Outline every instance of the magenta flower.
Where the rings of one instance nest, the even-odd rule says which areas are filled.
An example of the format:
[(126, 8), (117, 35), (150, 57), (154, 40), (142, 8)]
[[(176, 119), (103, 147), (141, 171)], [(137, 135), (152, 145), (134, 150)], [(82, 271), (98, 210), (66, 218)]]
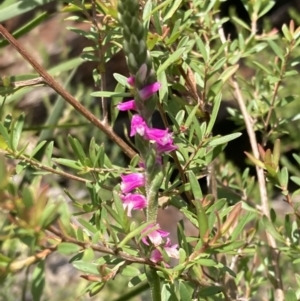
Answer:
[[(155, 246), (161, 245), (163, 241), (163, 237), (167, 237), (169, 234), (169, 232), (164, 231), (160, 229), (156, 229), (158, 230), (153, 230), (144, 237), (142, 239), (143, 243), (147, 245), (149, 245), (149, 241)], [(156, 225), (153, 224), (150, 224), (149, 226), (145, 228), (142, 232), (148, 232), (146, 231), (150, 228), (152, 228)]]
[(130, 136), (133, 136), (137, 133), (144, 138), (144, 139), (153, 141), (157, 143), (157, 149), (159, 153), (168, 152), (172, 151), (177, 149), (177, 146), (173, 144), (173, 139), (172, 134), (168, 132), (168, 130), (157, 129), (153, 128), (149, 128), (146, 123), (142, 117), (138, 115), (134, 115), (132, 118), (131, 123), (131, 129)]
[(135, 83), (135, 79), (132, 75), (131, 77), (127, 78), (127, 83), (131, 86), (133, 87)]
[(144, 209), (147, 205), (147, 201), (145, 196), (140, 194), (135, 194), (129, 193), (120, 197), (123, 202), (124, 208), (127, 208), (128, 217), (129, 215), (131, 218), (131, 212), (134, 208), (134, 210), (139, 210)]
[(173, 143), (173, 141), (171, 141), (164, 145), (158, 144), (157, 145), (157, 150), (159, 154), (166, 153), (176, 150), (178, 148), (176, 144), (175, 146)]
[(136, 110), (135, 102), (134, 100), (130, 100), (130, 101), (123, 102), (118, 104), (117, 107), (120, 111)]
[[(179, 257), (178, 245), (177, 244), (171, 245), (170, 239), (167, 238), (167, 241), (163, 248), (169, 257), (172, 258), (178, 259)], [(151, 255), (150, 260), (155, 263), (162, 261), (163, 261), (163, 257), (161, 252), (157, 249), (156, 249), (152, 251)]]
[(147, 127), (146, 123), (142, 117), (138, 115), (134, 115), (132, 118), (131, 123), (131, 129), (130, 136), (134, 136), (137, 132), (140, 136), (144, 136), (145, 132), (145, 131)]
[(159, 144), (163, 145), (168, 144), (171, 140), (172, 142), (172, 136), (169, 132), (168, 134), (168, 130), (164, 130), (152, 128), (148, 128), (147, 126), (145, 133), (145, 135), (148, 140), (152, 140)]
[(122, 178), (121, 189), (122, 193), (126, 194), (127, 193), (137, 188), (137, 187), (144, 186), (145, 184), (145, 178), (143, 174), (139, 173), (131, 173), (133, 174), (126, 175), (122, 175), (121, 178)]
[(155, 82), (155, 83), (149, 85), (143, 88), (138, 92), (142, 100), (146, 100), (147, 99), (155, 93), (160, 89), (161, 85), (159, 82)]

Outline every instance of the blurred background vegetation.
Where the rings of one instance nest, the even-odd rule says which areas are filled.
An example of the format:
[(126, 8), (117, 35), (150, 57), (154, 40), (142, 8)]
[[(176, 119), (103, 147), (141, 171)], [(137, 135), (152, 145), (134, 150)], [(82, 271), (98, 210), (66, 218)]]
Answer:
[[(92, 2), (83, 1), (85, 10), (79, 9), (74, 0), (72, 6), (68, 1), (16, 0), (4, 0), (0, 5), (0, 21), (39, 62), (77, 99), (97, 116), (101, 116), (99, 98), (91, 97), (91, 92), (101, 90), (100, 77), (105, 83), (105, 90), (112, 91), (119, 88), (113, 74), (128, 75), (124, 55), (117, 51), (122, 39), (118, 27), (111, 27), (110, 11), (105, 11), (101, 3), (114, 6), (116, 1), (96, 1), (98, 16), (93, 16)], [(94, 137), (99, 144), (103, 143), (110, 159), (115, 165), (126, 166), (127, 159), (120, 153), (120, 149), (109, 141), (104, 135), (49, 88), (42, 86), (12, 89), (9, 93), (6, 88), (0, 87), (1, 120), (10, 113), (14, 119), (18, 117), (21, 113), (25, 113), (25, 121), (20, 144), (33, 149), (41, 140), (54, 140), (53, 154), (57, 157), (76, 159), (68, 141), (69, 133), (82, 143), (85, 151), (89, 149), (90, 140)], [(276, 127), (269, 139), (270, 146), (279, 136), (282, 142), (282, 150), (281, 163), (289, 168), (291, 175), (300, 176), (300, 170), (291, 154), (299, 154), (300, 142), (299, 137), (300, 127), (299, 80), (299, 76), (289, 76), (284, 79), (279, 91), (280, 99), (295, 94), (295, 99), (285, 106), (276, 108), (278, 120), (294, 120), (280, 126), (280, 131), (276, 133)], [(69, 256), (57, 254), (49, 257), (46, 264), (46, 285), (42, 300), (90, 300), (83, 292), (87, 281), (80, 278), (78, 272), (68, 264)], [(219, 196), (224, 195), (233, 203), (240, 199), (227, 189), (235, 186), (238, 178), (250, 162), (245, 161), (244, 151), (250, 151), (244, 140), (238, 140), (232, 147), (228, 146), (226, 154), (220, 156), (216, 170), (221, 174), (232, 176), (227, 188), (220, 186)], [(0, 76), (2, 82), (29, 80), (37, 76), (21, 56), (4, 39), (0, 39)], [(300, 25), (300, 3), (296, 0), (277, 0), (274, 7), (257, 23), (258, 32), (262, 35), (273, 29), (281, 30), (282, 26), (293, 20), (296, 27)], [(239, 41), (246, 27), (251, 25), (249, 16), (244, 7), (246, 1), (230, 0), (222, 2), (216, 10), (222, 18), (227, 18), (224, 27), (226, 35)], [(29, 267), (17, 274), (3, 275), (1, 281), (0, 300), (6, 301), (21, 300), (35, 300), (30, 293), (31, 272), (38, 267)], [(241, 116), (233, 102), (233, 98), (229, 87), (225, 85), (223, 89), (224, 104), (215, 128), (215, 134), (225, 134), (245, 130)], [(271, 56), (275, 60), (274, 52), (270, 47), (240, 60), (241, 67), (237, 75), (244, 80), (250, 93), (254, 95), (257, 81), (253, 76), (260, 77), (263, 82), (263, 73), (256, 72), (259, 67), (253, 61), (259, 62), (266, 68)], [(55, 175), (43, 177), (43, 185), (48, 185), (49, 202), (54, 202), (64, 189), (83, 204), (90, 201), (84, 184)], [(24, 258), (31, 252), (21, 241), (12, 238), (5, 240), (0, 231), (0, 255), (12, 258)], [(108, 284), (100, 298), (96, 295), (91, 300), (119, 300), (126, 290), (126, 279), (119, 277)], [(115, 39), (110, 49), (101, 49), (102, 53), (93, 54), (95, 36), (89, 30), (94, 19), (100, 23), (102, 35), (97, 37), (104, 45), (110, 30), (114, 31)], [(253, 115), (261, 115), (269, 110), (268, 103), (260, 99), (250, 104)], [(30, 173), (20, 173), (13, 176), (14, 183), (18, 188), (22, 183), (31, 182)], [(299, 265), (287, 266), (291, 272), (285, 274), (284, 282), (289, 282), (293, 286), (292, 275)], [(291, 60), (299, 70), (300, 47), (292, 53)], [(183, 1), (177, 13), (182, 14), (190, 7), (192, 1)], [(123, 121), (119, 118), (114, 125), (117, 132), (123, 132)], [(0, 230), (5, 228), (4, 213), (0, 211)], [(15, 160), (6, 160), (9, 170), (13, 170), (16, 164)], [(136, 297), (130, 300), (146, 300), (146, 296)], [(112, 99), (112, 105), (121, 100), (117, 97)], [(189, 31), (185, 29), (180, 35), (189, 35)], [(285, 209), (277, 202), (280, 211)], [(110, 192), (106, 192), (107, 198), (110, 198)], [(275, 42), (280, 46), (280, 39)], [(217, 40), (215, 47), (220, 47)], [(145, 1), (141, 1), (142, 8)], [(103, 56), (101, 61), (99, 55)]]

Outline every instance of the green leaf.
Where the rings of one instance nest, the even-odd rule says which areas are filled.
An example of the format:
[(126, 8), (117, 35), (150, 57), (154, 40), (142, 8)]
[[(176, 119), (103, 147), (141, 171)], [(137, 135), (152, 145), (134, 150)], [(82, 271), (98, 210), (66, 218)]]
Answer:
[(196, 260), (197, 263), (202, 266), (213, 267), (217, 267), (218, 265), (219, 264), (212, 259), (208, 258), (200, 258)]
[(41, 214), (39, 223), (42, 228), (46, 228), (47, 227), (54, 222), (54, 220), (58, 217), (59, 213), (58, 214), (59, 208), (60, 206), (56, 203), (49, 203), (44, 209)]
[(221, 74), (219, 80), (220, 78), (223, 82), (224, 83), (232, 76), (236, 73), (239, 68), (239, 65), (237, 64), (232, 66), (231, 66), (225, 69), (223, 73)]
[(300, 177), (292, 176), (290, 179), (299, 186), (300, 186)]
[(267, 1), (257, 2), (263, 4), (262, 7), (262, 8), (257, 17), (257, 19), (261, 18), (263, 16), (272, 9), (273, 6), (275, 5), (276, 1), (271, 0)]
[(51, 159), (54, 161), (54, 162), (77, 170), (82, 170), (82, 167), (79, 162), (73, 160), (60, 158)]
[(178, 49), (173, 53), (169, 56), (168, 55), (168, 59), (161, 65), (160, 66), (157, 71), (157, 74), (159, 74), (164, 71), (171, 65), (179, 59), (186, 50), (186, 47), (182, 47)]
[[(12, 34), (16, 39), (21, 37), (32, 30), (44, 21), (48, 19), (51, 15), (51, 14), (47, 12), (43, 12), (31, 20), (23, 26), (17, 30)], [(10, 43), (6, 40), (4, 40), (0, 42), (0, 48), (7, 46)], [(0, 20), (2, 15), (0, 12)], [(1, 8), (0, 11), (1, 13)]]
[(210, 146), (217, 146), (217, 145), (226, 143), (239, 137), (243, 134), (239, 133), (232, 133), (234, 134), (230, 134), (222, 137), (217, 138), (213, 138), (208, 144)]
[(140, 270), (130, 265), (128, 265), (124, 267), (121, 272), (121, 275), (127, 277), (134, 277), (140, 275)]
[(244, 230), (246, 225), (253, 219), (256, 217), (256, 214), (252, 212), (247, 212), (247, 213), (242, 215), (241, 218), (238, 223), (235, 227), (231, 235), (231, 240), (235, 241), (240, 233)]
[(283, 243), (285, 243), (285, 239), (278, 233), (274, 226), (266, 216), (264, 215), (262, 219), (260, 220), (262, 224), (264, 229), (269, 233), (277, 240)]
[(183, 264), (185, 261), (187, 257), (185, 250), (182, 248), (180, 248), (179, 251), (179, 264)]
[[(178, 299), (174, 290), (174, 285), (173, 285), (169, 283), (165, 283), (162, 285), (161, 296), (161, 301), (178, 301)], [(187, 299), (185, 300), (189, 300), (191, 299)], [(182, 300), (181, 298), (180, 300)]]
[(195, 198), (195, 201), (193, 202), (196, 208), (197, 212), (196, 211), (197, 215), (198, 221), (199, 234), (202, 241), (207, 241), (207, 238), (206, 238), (209, 227), (208, 224), (208, 217), (206, 212), (202, 205), (201, 200)]
[(121, 97), (123, 98), (132, 96), (132, 94), (130, 93), (125, 93), (106, 91), (96, 91), (98, 92), (94, 92), (90, 94), (91, 96), (96, 97)]
[(217, 118), (217, 117), (219, 110), (222, 99), (222, 94), (219, 93), (214, 100), (212, 114), (211, 114), (209, 123), (206, 130), (206, 134), (210, 134)]
[(296, 293), (292, 288), (288, 288), (288, 289), (285, 294), (285, 301), (297, 301), (298, 299), (296, 295)]
[(40, 301), (42, 298), (44, 288), (45, 284), (45, 268), (44, 261), (40, 261), (36, 266), (32, 274), (32, 278), (31, 291), (33, 299), (33, 301)]
[(241, 26), (249, 31), (251, 31), (250, 27), (243, 21), (237, 17), (236, 16), (232, 16), (231, 19), (237, 24)]
[(215, 81), (211, 86), (208, 93), (208, 98), (213, 100), (220, 92), (224, 84), (222, 80), (218, 79), (220, 80)]
[(52, 140), (47, 146), (45, 152), (46, 162), (44, 163), (48, 166), (52, 167), (52, 158), (54, 143)]
[[(146, 227), (154, 223), (152, 222), (154, 221), (151, 221), (147, 222), (138, 227), (133, 231), (126, 235), (124, 239), (118, 244), (118, 248), (121, 248), (126, 245), (127, 242), (133, 238), (136, 237), (140, 236), (144, 229), (146, 229)], [(148, 231), (145, 231), (145, 235), (147, 232)]]
[(18, 2), (11, 5), (0, 10), (0, 22), (1, 22), (5, 21), (22, 14), (26, 12), (30, 11), (37, 7), (54, 1), (55, 0), (43, 0), (27, 1), (21, 0), (23, 1), (18, 1)]
[(85, 153), (82, 146), (78, 140), (79, 139), (74, 138), (70, 135), (68, 135), (68, 139), (71, 146), (73, 150), (77, 157), (84, 166), (85, 164), (86, 155)]
[(173, 16), (178, 9), (182, 2), (182, 0), (176, 0), (170, 3), (172, 3), (172, 4), (170, 9), (166, 15), (164, 16), (163, 20), (164, 22)]
[(81, 249), (81, 247), (80, 246), (73, 243), (65, 242), (63, 242), (58, 245), (57, 250), (60, 253), (66, 255), (75, 254), (73, 253), (78, 253)]
[(34, 205), (34, 200), (33, 196), (32, 191), (28, 186), (23, 186), (22, 193), (22, 197), (25, 208), (29, 209), (30, 208)]
[[(195, 39), (197, 47), (205, 63), (207, 63), (209, 58), (209, 53), (203, 42), (201, 37), (199, 37), (195, 32), (194, 36), (195, 34)], [(226, 58), (225, 59), (226, 61)], [(224, 67), (224, 64), (223, 65)]]
[(97, 233), (97, 230), (95, 226), (94, 226), (90, 223), (84, 219), (80, 218), (78, 220), (81, 225), (83, 226), (89, 231), (94, 234)]
[(113, 77), (115, 78), (117, 82), (121, 84), (123, 86), (129, 87), (129, 85), (127, 81), (127, 77), (126, 77), (122, 75), (117, 73), (113, 73)]
[(188, 117), (184, 125), (186, 128), (190, 127), (191, 124), (195, 118), (195, 116), (197, 112), (199, 109), (200, 108), (196, 105), (192, 110), (193, 111), (189, 112)]
[(46, 141), (41, 141), (33, 150), (30, 155), (30, 158), (33, 158), (36, 153), (42, 148), (43, 148), (43, 146), (48, 142)]
[(20, 140), (24, 123), (25, 119), (24, 114), (21, 114), (13, 125), (13, 128), (11, 132), (11, 137), (10, 135), (12, 150), (16, 151)]
[(282, 27), (282, 31), (287, 41), (290, 42), (293, 40), (293, 36), (291, 32), (289, 30), (286, 24), (285, 23)]
[(142, 19), (143, 19), (144, 28), (148, 29), (149, 27), (150, 22), (151, 18), (152, 3), (152, 1), (148, 0), (144, 6)]
[(77, 261), (73, 261), (72, 264), (75, 268), (85, 273), (99, 275), (99, 272), (97, 268), (98, 266), (97, 264), (91, 263), (86, 262), (86, 261), (79, 260)]
[(9, 135), (6, 127), (0, 122), (0, 133), (3, 139), (0, 139), (5, 141), (1, 142), (1, 149), (6, 149), (7, 147), (11, 149), (11, 145)]
[(282, 189), (286, 190), (288, 185), (289, 176), (287, 167), (283, 167), (281, 170), (280, 175), (280, 185)]
[(180, 300), (192, 300), (192, 291), (187, 288), (188, 283), (184, 284), (186, 283), (181, 281), (179, 283), (179, 290)]
[(200, 290), (199, 293), (199, 297), (207, 297), (215, 295), (221, 292), (222, 292), (223, 288), (219, 286), (212, 286), (210, 287), (206, 287)]
[(191, 189), (193, 193), (194, 197), (197, 201), (201, 200), (203, 198), (203, 194), (202, 193), (201, 188), (195, 175), (192, 171), (188, 171), (188, 175), (189, 181), (191, 185)]
[(261, 69), (267, 73), (265, 74), (272, 74), (273, 71), (268, 69), (266, 66), (256, 61), (253, 61), (252, 63)]
[(284, 60), (284, 54), (282, 50), (282, 49), (279, 48), (278, 44), (277, 44), (273, 41), (271, 40), (269, 40), (267, 41), (270, 46), (276, 55), (282, 60)]

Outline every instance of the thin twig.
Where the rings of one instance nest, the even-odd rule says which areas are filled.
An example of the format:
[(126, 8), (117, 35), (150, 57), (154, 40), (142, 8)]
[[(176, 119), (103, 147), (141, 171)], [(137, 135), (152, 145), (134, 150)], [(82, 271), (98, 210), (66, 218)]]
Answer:
[(86, 242), (78, 241), (77, 239), (67, 236), (53, 226), (49, 226), (48, 230), (57, 236), (60, 237), (62, 241), (66, 242), (70, 242), (76, 244), (80, 246), (84, 249), (89, 248), (93, 249), (95, 251), (111, 255), (119, 256), (118, 257), (132, 263), (137, 263), (146, 264), (154, 267), (157, 265), (148, 259), (137, 257), (129, 254), (120, 250), (114, 250), (108, 247), (101, 245), (97, 245)]
[[(250, 143), (253, 154), (255, 158), (259, 159), (258, 143), (257, 142), (253, 124), (249, 115), (238, 83), (235, 77), (236, 76), (232, 76), (229, 81), (234, 90), (234, 95), (236, 100), (238, 104), (244, 120)], [(280, 253), (277, 247), (276, 241), (273, 236), (266, 231), (267, 242), (270, 247), (272, 265), (274, 269), (275, 277), (274, 285), (275, 287), (275, 301), (284, 301), (283, 285), (282, 282), (279, 265), (279, 259)], [(265, 215), (270, 219), (270, 213), (268, 200), (264, 170), (256, 165), (256, 172), (258, 180), (261, 204), (261, 212)], [(224, 31), (221, 26), (218, 30), (220, 37), (221, 42), (225, 44), (226, 40)], [(227, 48), (225, 48), (225, 52), (227, 52)]]
[[(40, 85), (42, 84), (46, 84), (45, 80), (41, 77), (36, 78), (27, 80), (19, 81), (11, 81), (11, 77), (5, 77), (1, 79), (0, 80), (0, 87), (19, 88), (27, 87), (32, 86)], [(8, 81), (7, 82), (7, 83), (4, 82)]]
[(9, 150), (0, 150), (0, 153), (12, 155), (16, 158), (14, 159), (19, 159), (20, 161), (24, 161), (30, 165), (30, 166), (35, 168), (39, 170), (42, 170), (47, 171), (53, 174), (56, 174), (69, 179), (84, 183), (87, 183), (92, 182), (92, 181), (82, 178), (54, 168), (52, 168), (41, 163), (24, 155), (19, 155)]
[[(274, 87), (273, 96), (272, 95), (271, 105), (268, 112), (266, 119), (264, 122), (264, 127), (266, 133), (268, 130), (269, 123), (273, 112), (275, 108), (275, 102), (278, 94), (279, 88), (282, 83), (284, 76), (286, 70), (287, 62), (289, 58), (291, 50), (291, 46), (287, 48), (287, 53), (285, 57), (285, 59), (282, 63), (281, 69), (280, 70), (279, 79), (276, 83)], [(263, 145), (265, 145), (267, 141), (263, 141)], [(266, 139), (268, 135), (266, 136), (265, 134), (264, 140)], [(272, 130), (271, 128), (270, 133)], [(276, 58), (277, 60), (279, 59), (277, 58)]]
[(60, 95), (81, 114), (107, 135), (108, 139), (109, 138), (117, 144), (129, 158), (133, 158), (137, 153), (123, 140), (118, 136), (108, 124), (102, 122), (79, 102), (68, 92), (39, 64), (21, 45), (0, 23), (0, 32), (3, 37), (7, 39), (12, 46), (21, 54), (26, 61), (30, 63), (32, 67), (36, 70), (45, 81), (47, 85), (51, 87), (54, 90)]
[[(96, 18), (96, 4), (95, 0), (92, 0), (92, 20), (93, 24), (97, 31), (98, 39), (97, 43), (98, 49), (97, 48), (98, 55), (100, 62), (97, 67), (97, 71), (100, 76), (101, 79), (100, 84), (100, 88), (101, 92), (106, 90), (106, 86), (105, 65), (105, 60), (103, 46), (103, 40), (100, 28)], [(102, 122), (106, 124), (108, 121), (108, 117), (107, 98), (105, 97), (101, 97), (102, 118)]]
[[(246, 106), (244, 101), (238, 84), (234, 76), (231, 79), (231, 83), (234, 89), (234, 93), (244, 119), (251, 146), (252, 151), (255, 158), (259, 159), (259, 155), (258, 146), (254, 130), (247, 111)], [(276, 241), (273, 236), (266, 231), (266, 235), (271, 254), (272, 265), (274, 269), (275, 275), (275, 301), (284, 301), (283, 285), (282, 283), (279, 265), (279, 259), (280, 253), (277, 247)], [(263, 169), (257, 166), (256, 167), (256, 171), (258, 180), (260, 195), (261, 203), (261, 207), (262, 213), (270, 219), (270, 213), (267, 193), (265, 177)]]

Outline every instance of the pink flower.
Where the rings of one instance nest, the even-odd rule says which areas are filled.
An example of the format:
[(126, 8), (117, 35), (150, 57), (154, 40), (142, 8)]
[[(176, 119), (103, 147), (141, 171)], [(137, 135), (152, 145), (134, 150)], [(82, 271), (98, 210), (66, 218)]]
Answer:
[(132, 75), (131, 77), (127, 78), (127, 82), (130, 86), (134, 86), (135, 82), (135, 79)]
[[(178, 244), (171, 245), (170, 239), (167, 238), (167, 242), (166, 243), (163, 247), (164, 251), (166, 252), (169, 257), (177, 259), (179, 258)], [(155, 263), (162, 261), (163, 261), (163, 257), (161, 252), (157, 249), (156, 249), (152, 251), (151, 255), (150, 260)]]
[(147, 127), (146, 123), (142, 117), (138, 115), (134, 115), (132, 118), (131, 123), (131, 129), (130, 136), (134, 136), (137, 132), (140, 136), (144, 136), (145, 132), (145, 131)]
[(140, 194), (133, 194), (129, 193), (120, 197), (123, 202), (124, 208), (127, 208), (128, 217), (129, 215), (131, 218), (131, 212), (134, 208), (134, 210), (139, 210), (144, 209), (147, 205), (147, 201), (145, 196)]
[(158, 144), (157, 145), (157, 149), (158, 153), (166, 153), (176, 150), (178, 148), (176, 144), (175, 146), (173, 143), (173, 141), (170, 142), (164, 145)]
[(126, 194), (127, 193), (138, 187), (146, 185), (145, 184), (145, 178), (143, 174), (139, 173), (131, 173), (133, 174), (126, 175), (122, 175), (121, 178), (122, 178), (121, 189), (122, 193)]
[[(142, 239), (143, 243), (147, 245), (149, 245), (149, 241), (155, 246), (156, 246), (160, 245), (163, 241), (163, 237), (167, 237), (169, 234), (169, 232), (164, 231), (160, 229), (156, 229), (158, 230), (153, 230), (144, 237)], [(147, 230), (154, 227), (155, 226), (154, 224), (150, 224), (149, 226), (145, 228), (142, 232), (147, 232)]]
[(168, 132), (168, 130), (155, 129), (151, 128), (146, 128), (146, 132), (145, 137), (146, 135), (147, 139), (155, 141), (157, 144), (157, 149), (159, 153), (165, 153), (170, 152), (177, 149), (177, 146), (173, 144), (173, 141), (172, 134)]
[(147, 126), (145, 133), (145, 135), (148, 140), (152, 140), (159, 144), (164, 145), (170, 142), (170, 139), (172, 142), (172, 136), (169, 132), (168, 134), (168, 130), (164, 130), (153, 128), (148, 128)]
[(117, 108), (121, 111), (136, 110), (135, 102), (134, 100), (130, 100), (130, 101), (119, 103), (117, 106)]
[(134, 136), (137, 133), (145, 139), (153, 141), (158, 144), (157, 145), (157, 149), (159, 153), (168, 152), (172, 151), (177, 149), (177, 146), (173, 144), (173, 139), (172, 134), (167, 131), (169, 130), (165, 130), (153, 128), (149, 128), (146, 123), (142, 117), (138, 115), (134, 115), (132, 118), (131, 123), (131, 129), (130, 136)]
[(143, 88), (138, 92), (141, 98), (141, 99), (145, 100), (147, 99), (155, 93), (160, 89), (161, 85), (159, 82), (155, 82), (155, 83), (149, 85)]

